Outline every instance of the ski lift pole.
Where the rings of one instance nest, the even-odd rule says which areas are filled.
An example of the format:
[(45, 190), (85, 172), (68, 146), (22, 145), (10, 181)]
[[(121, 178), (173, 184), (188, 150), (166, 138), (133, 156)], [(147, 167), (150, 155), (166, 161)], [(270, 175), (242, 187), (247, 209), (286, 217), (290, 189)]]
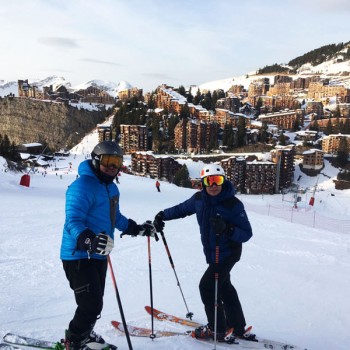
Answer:
[[(46, 149), (48, 146), (47, 144), (44, 149), (42, 151), (37, 157), (35, 160), (35, 163), (37, 163), (40, 159), (44, 153)], [(30, 169), (27, 174), (28, 176), (29, 174), (31, 170), (32, 169)]]
[(194, 313), (190, 312), (185, 299), (180, 283), (176, 272), (172, 257), (170, 253), (170, 251), (167, 244), (163, 230), (161, 230), (160, 233), (166, 250), (171, 266), (174, 272), (178, 287), (179, 287), (184, 303), (187, 310), (186, 318), (189, 318), (191, 321)]

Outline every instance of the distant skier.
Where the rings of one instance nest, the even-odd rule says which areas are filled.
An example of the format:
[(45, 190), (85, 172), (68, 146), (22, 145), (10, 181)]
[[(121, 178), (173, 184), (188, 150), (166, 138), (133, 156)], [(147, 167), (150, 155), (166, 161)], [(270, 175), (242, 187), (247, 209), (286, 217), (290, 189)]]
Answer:
[[(217, 297), (216, 340), (224, 341), (227, 329), (234, 328), (234, 336), (243, 337), (249, 340), (255, 340), (255, 335), (245, 333), (246, 322), (237, 292), (230, 280), (230, 272), (233, 267), (240, 259), (242, 251), (242, 243), (248, 241), (252, 236), (252, 229), (242, 202), (235, 195), (235, 190), (231, 182), (226, 180), (224, 171), (220, 165), (210, 163), (201, 170), (201, 181), (203, 189), (184, 202), (160, 212), (155, 216), (154, 225), (157, 231), (162, 231), (165, 221), (182, 218), (196, 213), (206, 260), (209, 265), (201, 279), (199, 286), (201, 298), (205, 308), (208, 324), (196, 328), (193, 334), (196, 338), (205, 339), (214, 338), (215, 320), (215, 293), (217, 287)], [(218, 280), (214, 277), (218, 272)], [(220, 249), (217, 257), (217, 247)], [(218, 263), (215, 262), (218, 257)]]
[(71, 288), (74, 292), (77, 308), (68, 328), (65, 333), (65, 342), (67, 350), (101, 350), (116, 349), (114, 345), (107, 344), (102, 337), (93, 331), (94, 326), (102, 310), (107, 266), (107, 256), (114, 247), (114, 229), (116, 228), (125, 234), (135, 236), (154, 236), (156, 230), (152, 224), (146, 223), (139, 225), (134, 221), (123, 216), (119, 209), (119, 190), (114, 181), (122, 165), (123, 159), (122, 149), (113, 141), (103, 141), (95, 146), (92, 153), (92, 159), (84, 160), (79, 166), (78, 170), (79, 176), (68, 188), (66, 195), (66, 216), (63, 233), (60, 256), (62, 260), (65, 273)]
[(160, 191), (161, 193), (160, 188), (160, 183), (157, 179), (156, 183), (156, 187), (159, 193)]

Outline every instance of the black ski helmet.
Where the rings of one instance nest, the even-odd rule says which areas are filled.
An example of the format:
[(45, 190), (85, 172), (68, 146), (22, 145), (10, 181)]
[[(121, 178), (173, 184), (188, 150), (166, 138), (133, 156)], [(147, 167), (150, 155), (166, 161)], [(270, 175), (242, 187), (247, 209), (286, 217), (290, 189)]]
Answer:
[(96, 170), (99, 170), (100, 163), (100, 159), (101, 155), (106, 155), (104, 154), (113, 155), (117, 155), (123, 158), (123, 151), (121, 147), (114, 141), (102, 141), (96, 145), (91, 153), (92, 160), (92, 164)]

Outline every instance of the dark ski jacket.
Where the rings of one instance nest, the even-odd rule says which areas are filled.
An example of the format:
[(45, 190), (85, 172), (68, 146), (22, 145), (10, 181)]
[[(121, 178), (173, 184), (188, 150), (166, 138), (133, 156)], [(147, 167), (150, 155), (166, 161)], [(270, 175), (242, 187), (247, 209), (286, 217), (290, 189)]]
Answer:
[[(86, 160), (79, 165), (78, 172), (80, 177), (73, 182), (68, 188), (66, 195), (66, 208), (65, 206), (66, 217), (63, 232), (60, 256), (62, 260), (75, 260), (89, 257), (86, 251), (77, 250), (77, 239), (81, 232), (88, 228), (93, 231), (96, 235), (103, 231), (114, 239), (114, 232), (115, 228), (121, 231), (127, 230), (128, 224), (128, 219), (120, 213), (119, 206), (119, 190), (115, 183), (106, 184), (100, 180), (92, 169), (91, 160)], [(98, 259), (106, 259), (106, 257), (93, 253), (92, 257)]]
[(209, 196), (204, 189), (196, 193), (189, 199), (173, 207), (164, 210), (164, 221), (187, 217), (195, 213), (196, 215), (200, 230), (202, 244), (207, 263), (215, 263), (216, 243), (216, 232), (214, 232), (213, 224), (211, 219), (219, 216), (225, 221), (227, 229), (219, 236), (218, 244), (219, 246), (219, 262), (223, 262), (228, 257), (237, 255), (237, 262), (240, 258), (242, 247), (242, 243), (248, 241), (252, 236), (252, 229), (244, 208), (243, 204), (235, 195), (235, 189), (231, 182), (226, 180), (220, 194), (216, 196)]

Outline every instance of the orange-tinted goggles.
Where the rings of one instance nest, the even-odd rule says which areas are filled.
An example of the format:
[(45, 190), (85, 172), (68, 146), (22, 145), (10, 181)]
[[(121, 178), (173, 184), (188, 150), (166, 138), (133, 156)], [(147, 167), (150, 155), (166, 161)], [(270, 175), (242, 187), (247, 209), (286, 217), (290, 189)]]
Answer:
[(117, 169), (121, 168), (123, 160), (121, 156), (115, 155), (101, 155), (100, 162), (100, 164), (107, 168), (112, 169)]
[(223, 184), (225, 180), (225, 177), (222, 175), (210, 175), (203, 178), (203, 183), (206, 187), (210, 187), (214, 185), (212, 184), (216, 184), (218, 186), (224, 185)]

